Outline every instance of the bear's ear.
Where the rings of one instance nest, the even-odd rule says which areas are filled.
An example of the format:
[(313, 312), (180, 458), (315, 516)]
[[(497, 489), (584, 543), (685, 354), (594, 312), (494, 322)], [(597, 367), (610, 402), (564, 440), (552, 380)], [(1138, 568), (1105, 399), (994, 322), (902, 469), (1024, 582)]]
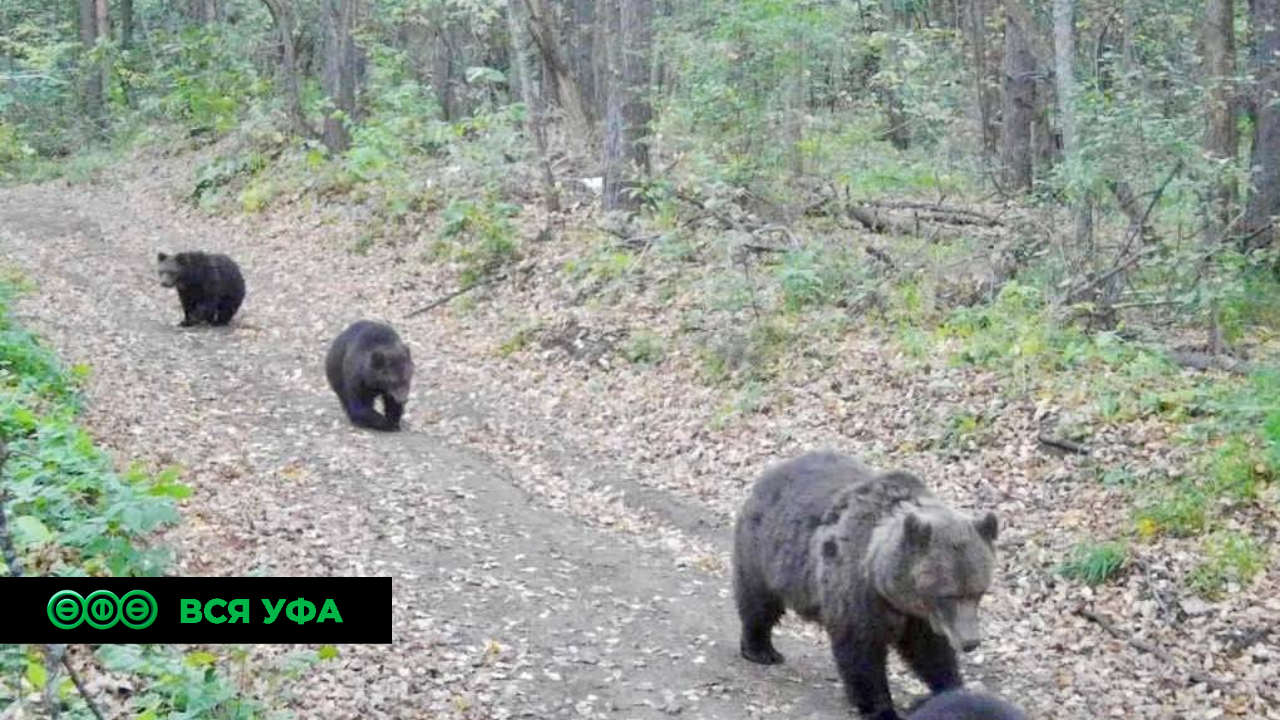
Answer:
[(908, 513), (904, 519), (904, 537), (909, 544), (916, 547), (927, 547), (930, 541), (932, 533), (932, 528), (928, 523), (912, 513)]
[(994, 542), (998, 534), (998, 521), (995, 513), (987, 512), (980, 518), (974, 521), (975, 528), (981, 537), (989, 542)]
[(157, 257), (158, 262), (162, 262), (168, 259), (168, 254), (164, 252), (158, 252)]

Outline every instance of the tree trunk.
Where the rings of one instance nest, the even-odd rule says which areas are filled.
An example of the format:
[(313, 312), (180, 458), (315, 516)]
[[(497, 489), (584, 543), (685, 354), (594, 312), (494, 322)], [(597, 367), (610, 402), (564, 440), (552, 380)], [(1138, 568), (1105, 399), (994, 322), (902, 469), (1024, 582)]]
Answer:
[(1203, 37), (1205, 52), (1205, 69), (1207, 78), (1206, 109), (1207, 126), (1203, 144), (1206, 158), (1211, 162), (1213, 175), (1207, 198), (1205, 240), (1209, 243), (1221, 242), (1226, 233), (1236, 199), (1236, 192), (1230, 176), (1231, 162), (1236, 157), (1239, 141), (1236, 117), (1234, 14), (1234, 0), (1207, 0)]
[(527, 0), (521, 0), (525, 10), (531, 21), (528, 26), (544, 64), (555, 78), (553, 86), (559, 94), (560, 105), (568, 115), (571, 122), (589, 136), (594, 130), (598, 119), (593, 107), (586, 100), (582, 91), (583, 84), (577, 72), (568, 60), (551, 21), (550, 8), (540, 2), (541, 8), (536, 8)]
[[(1069, 173), (1081, 172), (1083, 160), (1080, 142), (1077, 111), (1077, 90), (1075, 78), (1075, 0), (1053, 0), (1055, 64), (1055, 75), (1063, 140), (1063, 152)], [(1071, 198), (1073, 225), (1073, 237), (1065, 255), (1072, 271), (1081, 271), (1091, 257), (1092, 225), (1092, 206), (1087, 192), (1079, 191)]]
[(454, 54), (444, 7), (437, 7), (432, 11), (433, 29), (431, 83), (440, 105), (442, 118), (446, 121), (453, 121), (459, 114), (455, 99), (455, 80), (452, 58)]
[(104, 93), (106, 86), (107, 67), (101, 59), (90, 64), (88, 57), (95, 51), (99, 40), (108, 40), (109, 30), (106, 0), (80, 0), (79, 7), (80, 24), (79, 31), (82, 49), (85, 58), (83, 62), (83, 99), (86, 116), (100, 133), (106, 129)]
[(350, 148), (351, 140), (349, 124), (356, 119), (356, 65), (357, 53), (353, 34), (354, 30), (357, 0), (325, 0), (323, 4), (325, 36), (325, 59), (322, 81), (323, 88), (333, 106), (324, 116), (321, 139), (330, 152), (341, 153)]
[(281, 63), (280, 67), (281, 81), (284, 87), (287, 114), (291, 130), (296, 134), (306, 137), (314, 137), (316, 133), (306, 120), (301, 98), (293, 8), (289, 0), (262, 0), (271, 15), (281, 43)]
[(133, 0), (120, 0), (119, 10), (120, 16), (120, 47), (122, 51), (126, 51), (130, 49), (133, 43), (134, 23), (134, 5)]
[(633, 177), (648, 175), (650, 168), (648, 131), (652, 114), (648, 84), (650, 76), (649, 58), (652, 36), (653, 0), (603, 0), (609, 10), (605, 16), (609, 24), (608, 89), (605, 136), (603, 206), (605, 210), (636, 210), (641, 201), (633, 191), (636, 184)]
[(534, 146), (543, 185), (543, 193), (546, 210), (550, 213), (559, 211), (558, 193), (547, 150), (544, 106), (538, 84), (532, 74), (529, 60), (531, 19), (525, 11), (533, 9), (521, 2), (509, 2), (507, 9), (508, 26), (511, 44), (512, 68), (518, 76), (522, 100), (526, 108), (525, 129)]
[(802, 40), (796, 39), (798, 47), (795, 58), (791, 59), (792, 66), (787, 69), (787, 85), (784, 96), (785, 107), (783, 113), (784, 133), (791, 173), (796, 177), (803, 176), (805, 171), (803, 148), (805, 133), (804, 123), (807, 112), (807, 101), (805, 69), (806, 52)]
[(1280, 212), (1280, 0), (1252, 0), (1251, 7), (1253, 30), (1256, 46), (1254, 57), (1255, 67), (1254, 104), (1256, 112), (1255, 138), (1251, 161), (1251, 194), (1246, 210), (1242, 229), (1246, 250), (1272, 246), (1275, 242), (1274, 219)]
[[(901, 97), (896, 87), (896, 80), (892, 80), (879, 82), (879, 93), (885, 114), (885, 129), (882, 135), (897, 149), (904, 150), (910, 147), (910, 130)], [(882, 5), (884, 16), (884, 23), (887, 34), (882, 53), (883, 57), (880, 64), (882, 73), (888, 70), (892, 79), (899, 68), (896, 34), (900, 25), (905, 27), (905, 23), (899, 22), (894, 0), (884, 0)]]
[[(96, 123), (102, 116), (102, 93), (101, 74), (88, 65), (86, 59), (84, 67), (83, 101), (87, 117)], [(97, 35), (96, 0), (80, 0), (79, 6), (80, 10), (79, 28), (82, 51), (85, 56), (92, 52), (96, 44)]]
[(1004, 0), (1005, 20), (1004, 37), (1002, 122), (1000, 136), (1000, 152), (1004, 190), (1010, 194), (1021, 194), (1031, 190), (1033, 182), (1032, 127), (1036, 109), (1036, 62), (1031, 42), (1031, 35), (1034, 31), (1031, 14), (1024, 0)]
[(975, 99), (984, 155), (988, 161), (997, 157), (999, 152), (999, 128), (997, 120), (997, 89), (999, 81), (995, 71), (988, 35), (987, 23), (990, 12), (990, 0), (971, 0), (967, 5), (967, 16), (964, 22), (964, 30), (971, 57)]

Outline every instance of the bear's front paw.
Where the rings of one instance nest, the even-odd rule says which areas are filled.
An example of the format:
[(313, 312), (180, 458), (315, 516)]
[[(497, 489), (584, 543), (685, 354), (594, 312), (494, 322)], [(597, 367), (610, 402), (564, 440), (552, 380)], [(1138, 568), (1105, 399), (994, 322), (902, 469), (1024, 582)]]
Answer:
[(785, 660), (784, 656), (772, 647), (758, 648), (751, 648), (744, 645), (741, 648), (741, 653), (744, 658), (755, 663), (766, 665), (782, 664)]
[(867, 720), (902, 720), (901, 716), (893, 708), (889, 708), (863, 716)]

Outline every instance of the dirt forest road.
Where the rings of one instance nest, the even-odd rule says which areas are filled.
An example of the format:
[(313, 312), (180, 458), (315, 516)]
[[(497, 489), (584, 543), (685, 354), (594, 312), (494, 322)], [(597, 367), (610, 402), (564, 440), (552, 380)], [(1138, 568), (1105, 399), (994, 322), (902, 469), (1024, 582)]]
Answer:
[[(94, 369), (88, 388), (90, 428), (118, 457), (179, 464), (196, 493), (184, 506), (184, 526), (170, 533), (181, 573), (205, 575), (393, 576), (395, 645), (343, 647), (340, 661), (323, 665), (295, 690), (300, 718), (661, 718), (848, 717), (826, 648), (806, 629), (790, 627), (779, 642), (789, 664), (772, 670), (753, 667), (736, 657), (736, 627), (725, 572), (690, 559), (691, 548), (727, 551), (725, 523), (699, 524), (696, 505), (651, 491), (617, 503), (617, 487), (605, 485), (598, 498), (538, 490), (538, 478), (456, 440), (451, 418), (469, 416), (481, 428), (486, 411), (453, 378), (463, 361), (414, 342), (413, 325), (399, 324), (414, 350), (419, 371), (403, 434), (382, 435), (350, 428), (322, 378), (321, 361), (327, 342), (349, 322), (364, 316), (398, 318), (388, 304), (396, 293), (367, 261), (321, 247), (307, 248), (316, 261), (299, 263), (297, 246), (224, 223), (202, 227), (166, 211), (163, 202), (103, 186), (82, 188), (48, 185), (0, 192), (0, 245), (6, 262), (39, 285), (19, 306), (20, 314), (70, 362), (86, 362)], [(250, 291), (243, 315), (230, 329), (180, 330), (178, 301), (150, 276), (154, 251), (163, 248), (224, 250), (242, 260)], [(572, 449), (539, 437), (547, 477), (609, 470), (575, 463)], [(596, 523), (602, 508), (617, 515)]]

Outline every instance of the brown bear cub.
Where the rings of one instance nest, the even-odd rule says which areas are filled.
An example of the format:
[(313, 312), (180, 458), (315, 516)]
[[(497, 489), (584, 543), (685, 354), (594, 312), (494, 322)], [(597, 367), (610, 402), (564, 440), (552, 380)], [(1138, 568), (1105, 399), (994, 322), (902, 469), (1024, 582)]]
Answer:
[(909, 720), (1027, 720), (1026, 715), (1017, 708), (1006, 702), (992, 696), (960, 689), (945, 692), (930, 697), (916, 706), (909, 716)]
[(735, 595), (742, 625), (741, 654), (749, 660), (767, 665), (784, 662), (772, 643), (772, 629), (788, 607), (804, 618), (822, 623), (831, 638), (835, 661), (849, 699), (864, 716), (877, 720), (897, 720), (886, 675), (887, 648), (892, 645), (934, 694), (962, 686), (955, 649), (972, 650), (979, 644), (978, 604), (992, 581), (997, 520), (991, 512), (974, 519), (950, 509), (933, 496), (917, 477), (902, 471), (877, 473), (853, 458), (830, 452), (810, 453), (769, 468), (756, 483), (736, 522), (734, 557)]
[(172, 255), (161, 252), (157, 257), (160, 282), (162, 286), (177, 289), (184, 314), (180, 326), (185, 327), (206, 323), (217, 326), (227, 325), (240, 307), (245, 296), (245, 283), (237, 264), (225, 255), (199, 252), (184, 252)]
[[(349, 418), (355, 425), (377, 430), (398, 431), (408, 397), (414, 368), (409, 349), (391, 327), (377, 322), (362, 320), (351, 325), (334, 340), (326, 359), (326, 374), (330, 385), (338, 396)], [(384, 413), (379, 413), (373, 405), (378, 396), (382, 398)]]

